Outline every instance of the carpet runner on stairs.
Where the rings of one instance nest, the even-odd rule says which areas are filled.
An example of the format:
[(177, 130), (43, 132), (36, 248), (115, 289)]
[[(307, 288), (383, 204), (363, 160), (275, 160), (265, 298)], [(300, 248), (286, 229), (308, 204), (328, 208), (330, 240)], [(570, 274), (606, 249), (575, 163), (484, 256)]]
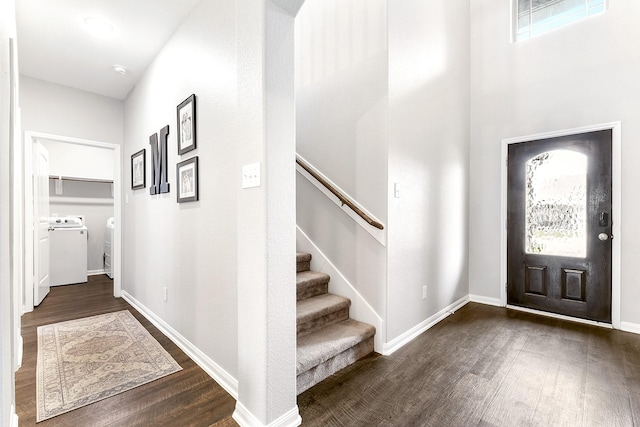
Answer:
[(328, 285), (330, 278), (327, 274), (310, 271), (311, 254), (306, 253), (297, 253), (297, 393), (301, 393), (331, 375), (372, 352), (375, 327), (349, 318), (349, 308), (352, 303), (349, 299), (328, 293)]

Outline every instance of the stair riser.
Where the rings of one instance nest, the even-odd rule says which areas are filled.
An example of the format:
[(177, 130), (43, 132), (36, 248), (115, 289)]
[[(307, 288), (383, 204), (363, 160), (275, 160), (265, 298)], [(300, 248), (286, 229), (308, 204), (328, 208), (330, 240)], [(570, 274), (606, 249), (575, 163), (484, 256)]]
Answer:
[(328, 360), (312, 368), (305, 372), (301, 373), (297, 376), (297, 393), (299, 394), (305, 391), (335, 373), (367, 355), (373, 352), (374, 348), (374, 339), (371, 337), (348, 349)]
[(328, 283), (317, 283), (317, 284), (301, 286), (297, 286), (297, 301), (328, 293)]
[(296, 272), (300, 272), (309, 271), (310, 269), (310, 261), (300, 261), (302, 262), (297, 262), (297, 267)]
[(318, 330), (328, 325), (347, 319), (349, 316), (349, 306), (339, 310), (325, 315), (317, 318), (297, 325), (297, 337), (301, 337)]

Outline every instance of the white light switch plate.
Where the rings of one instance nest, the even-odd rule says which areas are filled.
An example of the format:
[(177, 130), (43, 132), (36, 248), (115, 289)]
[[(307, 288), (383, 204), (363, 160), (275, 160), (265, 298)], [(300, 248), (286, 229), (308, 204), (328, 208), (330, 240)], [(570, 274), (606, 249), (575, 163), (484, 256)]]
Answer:
[(261, 185), (260, 180), (260, 163), (254, 163), (252, 164), (244, 165), (242, 171), (242, 188), (249, 188), (258, 187)]

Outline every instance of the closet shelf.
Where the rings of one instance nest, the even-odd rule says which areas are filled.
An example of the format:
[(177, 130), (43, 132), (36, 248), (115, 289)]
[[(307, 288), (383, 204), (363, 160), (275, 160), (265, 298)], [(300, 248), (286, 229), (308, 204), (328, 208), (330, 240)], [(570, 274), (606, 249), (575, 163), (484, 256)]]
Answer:
[(113, 180), (100, 179), (88, 178), (72, 177), (53, 175), (49, 175), (49, 179), (59, 180), (59, 179), (63, 180), (74, 181), (86, 182), (101, 183), (106, 183), (113, 184)]

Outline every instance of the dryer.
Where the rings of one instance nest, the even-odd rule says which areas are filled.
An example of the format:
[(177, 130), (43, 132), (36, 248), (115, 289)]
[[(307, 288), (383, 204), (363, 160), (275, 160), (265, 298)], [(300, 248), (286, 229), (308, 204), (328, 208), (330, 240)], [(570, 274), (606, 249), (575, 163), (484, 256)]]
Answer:
[(70, 216), (66, 217), (51, 217), (49, 221), (50, 259), (50, 285), (52, 286), (82, 283), (87, 282), (87, 251), (88, 233), (87, 228), (84, 224), (84, 220), (83, 216)]

